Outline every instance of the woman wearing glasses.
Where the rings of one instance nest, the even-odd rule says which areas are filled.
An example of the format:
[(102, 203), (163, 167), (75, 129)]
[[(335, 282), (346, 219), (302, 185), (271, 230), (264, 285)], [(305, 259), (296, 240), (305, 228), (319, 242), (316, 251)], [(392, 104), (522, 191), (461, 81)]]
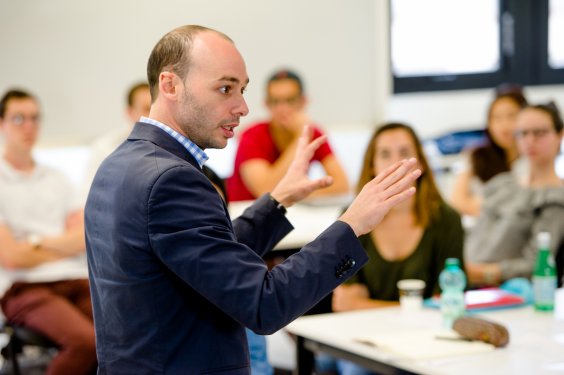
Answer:
[(554, 103), (545, 105), (526, 106), (518, 115), (514, 134), (520, 153), (528, 163), (528, 173), (519, 180), (509, 173), (503, 173), (495, 177), (485, 185), (482, 211), (475, 226), (467, 238), (465, 246), (466, 269), (470, 283), (477, 286), (486, 285), (495, 285), (514, 277), (531, 277), (537, 247), (536, 236), (540, 232), (551, 232), (551, 249), (554, 253), (558, 245), (564, 238), (564, 182), (557, 174), (555, 167), (556, 159), (560, 151), (563, 133), (563, 121)]

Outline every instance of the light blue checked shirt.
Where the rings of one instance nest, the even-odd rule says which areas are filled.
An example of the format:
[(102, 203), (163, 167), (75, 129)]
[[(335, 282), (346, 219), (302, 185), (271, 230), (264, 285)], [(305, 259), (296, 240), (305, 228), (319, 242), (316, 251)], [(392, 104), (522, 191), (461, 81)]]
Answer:
[(201, 168), (208, 159), (209, 158), (206, 153), (195, 144), (187, 138), (181, 134), (172, 129), (166, 125), (158, 121), (142, 116), (138, 121), (152, 125), (153, 125), (163, 130), (171, 136), (176, 140), (194, 157)]

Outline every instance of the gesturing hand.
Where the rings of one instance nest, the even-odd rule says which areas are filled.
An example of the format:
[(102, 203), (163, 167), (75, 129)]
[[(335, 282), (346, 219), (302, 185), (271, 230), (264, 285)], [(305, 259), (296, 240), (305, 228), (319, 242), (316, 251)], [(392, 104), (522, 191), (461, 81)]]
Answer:
[(403, 201), (415, 193), (415, 187), (412, 186), (413, 182), (421, 175), (421, 170), (415, 168), (417, 162), (415, 158), (404, 160), (396, 163), (379, 174), (372, 180), (365, 185), (346, 211), (339, 219), (340, 220), (349, 224), (357, 236), (370, 232), (379, 223), (392, 207)]
[(309, 164), (316, 150), (325, 142), (327, 137), (325, 135), (317, 138), (311, 142), (313, 131), (310, 125), (305, 125), (298, 141), (294, 158), (286, 173), (270, 194), (286, 208), (305, 198), (315, 190), (329, 186), (333, 183), (332, 177), (328, 176), (313, 180), (308, 177)]

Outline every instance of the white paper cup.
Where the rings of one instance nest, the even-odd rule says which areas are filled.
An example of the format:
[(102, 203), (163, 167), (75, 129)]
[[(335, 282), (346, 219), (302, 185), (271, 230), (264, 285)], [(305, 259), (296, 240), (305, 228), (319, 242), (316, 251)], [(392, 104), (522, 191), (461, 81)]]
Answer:
[(407, 312), (420, 310), (423, 304), (423, 294), (426, 283), (422, 280), (414, 279), (405, 279), (398, 281), (397, 286), (399, 290), (400, 302), (401, 310)]

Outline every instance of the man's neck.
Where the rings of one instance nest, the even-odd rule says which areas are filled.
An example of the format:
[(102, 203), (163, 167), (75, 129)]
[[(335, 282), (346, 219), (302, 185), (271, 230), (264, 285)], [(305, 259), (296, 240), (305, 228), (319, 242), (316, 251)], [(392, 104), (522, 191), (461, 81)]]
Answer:
[(148, 116), (147, 117), (151, 119), (159, 122), (167, 126), (185, 137), (190, 138), (177, 124), (173, 117), (169, 115), (173, 111), (159, 110), (158, 106), (153, 106)]

